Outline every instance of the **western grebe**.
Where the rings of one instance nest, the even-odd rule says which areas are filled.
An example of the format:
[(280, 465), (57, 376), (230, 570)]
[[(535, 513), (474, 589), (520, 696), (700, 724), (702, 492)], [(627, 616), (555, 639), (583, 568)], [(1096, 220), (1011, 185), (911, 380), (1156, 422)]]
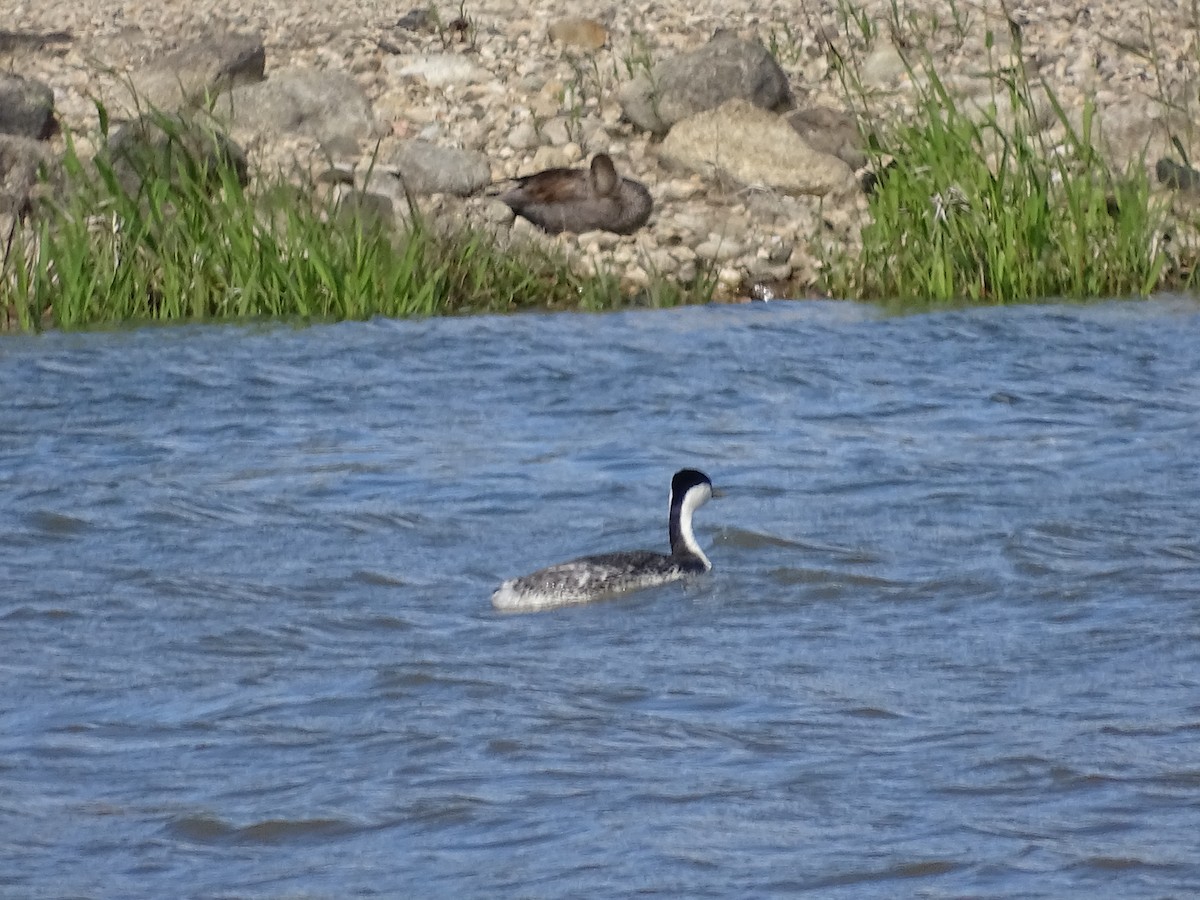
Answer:
[(546, 568), (525, 576), (505, 581), (491, 598), (494, 608), (509, 611), (530, 611), (587, 602), (678, 580), (687, 575), (709, 571), (713, 566), (696, 541), (692, 526), (693, 512), (713, 496), (711, 481), (705, 474), (693, 469), (682, 469), (672, 479), (669, 500), (669, 535), (671, 554), (663, 554), (650, 551), (630, 551), (588, 556)]

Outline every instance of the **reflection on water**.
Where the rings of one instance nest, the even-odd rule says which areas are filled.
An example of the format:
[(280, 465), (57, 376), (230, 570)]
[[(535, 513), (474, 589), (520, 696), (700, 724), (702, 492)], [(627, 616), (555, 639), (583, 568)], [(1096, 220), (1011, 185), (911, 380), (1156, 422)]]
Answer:
[[(0, 897), (239, 896), (767, 896), (806, 891), (822, 897), (968, 896), (1188, 896), (1200, 890), (1199, 597), (1200, 317), (1191, 302), (974, 311), (894, 319), (848, 304), (778, 304), (603, 316), (532, 316), (264, 329), (198, 328), (2, 339), (0, 361), (7, 398), (0, 438), (0, 676)], [(487, 598), (500, 579), (587, 552), (665, 545), (663, 484), (682, 465), (702, 467), (727, 494), (701, 511), (696, 530), (716, 568), (709, 577), (586, 607), (524, 617), (494, 615)]]

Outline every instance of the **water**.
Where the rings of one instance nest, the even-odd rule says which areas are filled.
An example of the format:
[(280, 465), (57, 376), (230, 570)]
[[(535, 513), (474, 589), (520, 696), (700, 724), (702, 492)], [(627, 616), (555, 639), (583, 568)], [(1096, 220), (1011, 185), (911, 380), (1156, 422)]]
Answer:
[[(193, 328), (0, 340), (0, 584), (0, 897), (115, 897), (738, 897), (1180, 897), (1200, 893), (1200, 480), (1200, 308), (1185, 300), (1102, 306), (987, 310), (889, 319), (851, 304), (779, 304), (632, 314), (356, 323), (304, 329)], [(501, 579), (586, 552), (665, 545), (666, 483), (679, 466), (702, 467), (728, 494), (700, 510), (696, 529), (716, 568), (709, 577), (591, 606), (517, 617), (494, 614), (487, 597)]]

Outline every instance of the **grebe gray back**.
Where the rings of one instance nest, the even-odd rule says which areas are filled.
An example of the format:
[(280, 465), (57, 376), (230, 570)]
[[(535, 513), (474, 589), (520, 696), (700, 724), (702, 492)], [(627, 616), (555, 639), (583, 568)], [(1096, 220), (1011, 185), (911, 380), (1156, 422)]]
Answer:
[(493, 607), (507, 611), (528, 611), (588, 602), (678, 580), (687, 575), (709, 571), (713, 566), (697, 543), (691, 526), (694, 511), (712, 497), (712, 485), (708, 477), (695, 469), (682, 469), (672, 479), (669, 500), (669, 525), (670, 555), (648, 551), (629, 551), (589, 556), (546, 568), (525, 576), (505, 581), (492, 596)]

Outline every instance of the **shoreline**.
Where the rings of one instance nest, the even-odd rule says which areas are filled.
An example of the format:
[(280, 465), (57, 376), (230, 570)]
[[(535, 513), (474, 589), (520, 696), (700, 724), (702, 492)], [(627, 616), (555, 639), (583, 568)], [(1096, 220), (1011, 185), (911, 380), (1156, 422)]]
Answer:
[[(722, 27), (765, 46), (786, 75), (796, 110), (830, 110), (851, 116), (862, 134), (908, 115), (919, 89), (904, 61), (927, 54), (956, 98), (968, 106), (995, 91), (996, 62), (1020, 59), (1032, 83), (1045, 82), (1072, 118), (1080, 119), (1086, 98), (1096, 103), (1100, 148), (1110, 169), (1179, 155), (1172, 141), (1200, 158), (1200, 142), (1190, 124), (1200, 75), (1200, 27), (1186, 3), (1166, 3), (1165, 8), (1061, 4), (1052, 17), (1032, 7), (925, 2), (904, 4), (901, 19), (891, 17), (891, 3), (780, 3), (731, 11), (714, 3), (656, 4), (607, 11), (591, 20), (585, 5), (493, 0), (438, 7), (427, 13), (361, 0), (332, 9), (319, 4), (215, 3), (204, 17), (129, 0), (97, 6), (50, 3), (19, 7), (9, 28), (30, 32), (69, 32), (71, 40), (4, 51), (9, 71), (46, 83), (53, 90), (55, 114), (84, 156), (95, 149), (98, 98), (119, 122), (130, 86), (161, 81), (161, 63), (230, 33), (255, 36), (264, 48), (266, 84), (298, 70), (341, 83), (365, 99), (365, 119), (334, 135), (240, 123), (229, 132), (247, 151), (252, 171), (345, 172), (362, 192), (382, 190), (367, 174), (391, 164), (413, 139), (444, 149), (481, 155), (487, 162), (487, 182), (464, 196), (437, 190), (418, 196), (418, 207), (435, 221), (456, 221), (500, 237), (563, 250), (581, 272), (610, 271), (632, 292), (663, 276), (685, 283), (710, 276), (718, 299), (748, 297), (755, 291), (811, 296), (821, 279), (818, 243), (854, 252), (868, 205), (856, 182), (818, 195), (738, 182), (718, 173), (689, 170), (666, 158), (663, 139), (629, 122), (620, 94), (639, 73), (702, 46)], [(655, 201), (649, 224), (628, 237), (600, 231), (551, 237), (501, 209), (495, 197), (511, 179), (555, 166), (582, 167), (596, 152), (611, 155), (621, 174), (645, 183)], [(855, 109), (837, 69), (853, 59), (863, 107)], [(1063, 125), (1046, 115), (1046, 141), (1053, 146)], [(49, 140), (51, 152), (62, 152), (62, 134)]]

